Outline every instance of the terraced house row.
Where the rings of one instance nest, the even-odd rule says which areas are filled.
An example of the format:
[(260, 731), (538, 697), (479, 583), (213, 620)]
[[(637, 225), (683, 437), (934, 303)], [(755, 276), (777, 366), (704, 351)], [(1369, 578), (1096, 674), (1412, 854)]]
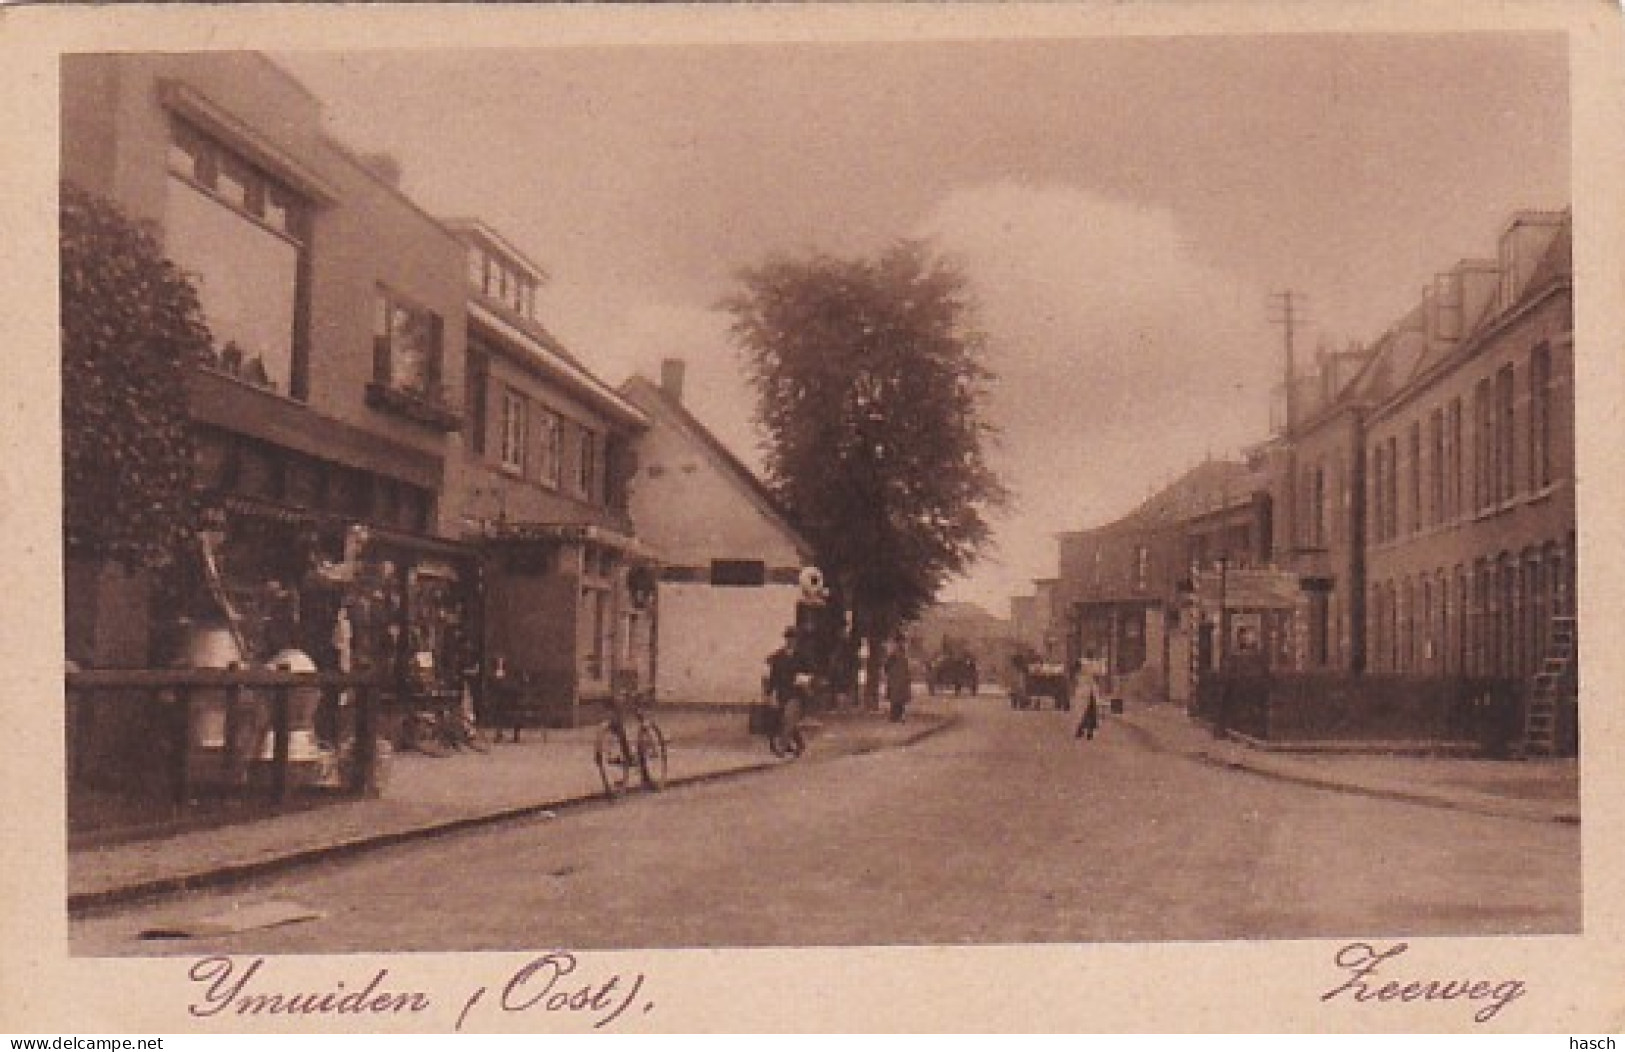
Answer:
[(1111, 655), (1115, 671), (1143, 693), (1189, 701), (1202, 674), (1259, 663), (1276, 672), (1314, 674), (1321, 697), (1345, 689), (1339, 719), (1352, 734), (1361, 708), (1404, 707), (1393, 698), (1430, 690), (1435, 698), (1497, 697), (1518, 721), (1515, 735), (1539, 752), (1576, 748), (1576, 545), (1572, 219), (1567, 211), (1517, 213), (1508, 220), (1492, 258), (1466, 258), (1433, 281), (1414, 308), (1368, 346), (1318, 353), (1313, 368), (1296, 375), (1275, 433), (1240, 462), (1204, 463), (1116, 524), (1062, 536), (1055, 620), (1068, 628), (1071, 653)]

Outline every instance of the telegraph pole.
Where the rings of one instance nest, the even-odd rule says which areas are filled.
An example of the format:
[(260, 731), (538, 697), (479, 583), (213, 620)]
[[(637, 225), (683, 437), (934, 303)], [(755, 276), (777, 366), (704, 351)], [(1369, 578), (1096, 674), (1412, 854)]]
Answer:
[(1284, 336), (1285, 422), (1284, 431), (1289, 437), (1297, 422), (1297, 400), (1294, 338), (1297, 327), (1304, 321), (1301, 311), (1305, 297), (1291, 290), (1270, 295), (1272, 313), (1270, 321), (1283, 326)]
[(1271, 323), (1282, 325), (1284, 330), (1284, 359), (1285, 415), (1282, 433), (1286, 456), (1285, 465), (1284, 492), (1287, 527), (1284, 538), (1289, 554), (1297, 549), (1300, 536), (1300, 512), (1297, 489), (1296, 427), (1298, 422), (1294, 337), (1297, 326), (1302, 323), (1302, 296), (1290, 290), (1270, 295)]

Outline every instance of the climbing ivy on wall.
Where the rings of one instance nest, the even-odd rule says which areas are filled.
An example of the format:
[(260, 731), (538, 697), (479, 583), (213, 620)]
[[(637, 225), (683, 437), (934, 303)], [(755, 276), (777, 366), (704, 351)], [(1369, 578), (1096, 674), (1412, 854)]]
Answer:
[(63, 483), (65, 547), (69, 556), (116, 561), (132, 569), (160, 569), (170, 564), (179, 552), (193, 515), (193, 456), (186, 415), (185, 374), (210, 353), (211, 339), (195, 291), (184, 273), (165, 258), (156, 239), (111, 203), (67, 182), (61, 186), (60, 225)]

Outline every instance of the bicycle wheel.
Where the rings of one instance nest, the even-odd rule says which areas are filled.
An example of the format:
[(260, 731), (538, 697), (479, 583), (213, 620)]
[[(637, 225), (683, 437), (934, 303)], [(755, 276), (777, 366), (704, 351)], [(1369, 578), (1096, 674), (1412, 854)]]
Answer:
[(632, 760), (627, 756), (620, 736), (612, 725), (605, 724), (598, 733), (595, 746), (595, 760), (606, 795), (612, 799), (624, 792), (629, 779)]
[(445, 756), (446, 752), (439, 742), (436, 721), (432, 714), (421, 712), (410, 712), (402, 720), (398, 741), (400, 749), (404, 751), (416, 751), (428, 756), (441, 757)]
[(645, 789), (658, 790), (665, 784), (668, 759), (667, 741), (662, 731), (651, 721), (642, 723), (637, 736), (638, 759)]
[(485, 739), (481, 730), (475, 722), (460, 713), (448, 718), (448, 730), (457, 747), (466, 747), (481, 754), (489, 752), (489, 744)]

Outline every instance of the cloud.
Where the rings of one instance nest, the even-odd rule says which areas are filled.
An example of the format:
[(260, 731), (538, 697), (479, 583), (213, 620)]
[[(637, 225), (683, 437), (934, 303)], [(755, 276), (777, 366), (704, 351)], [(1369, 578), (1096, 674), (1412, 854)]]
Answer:
[(1054, 533), (1099, 524), (1127, 512), (1152, 489), (1211, 453), (1231, 452), (1266, 435), (1269, 390), (1279, 367), (1279, 336), (1268, 327), (1266, 290), (1249, 288), (1200, 255), (1172, 214), (1070, 188), (999, 184), (953, 192), (932, 211), (919, 230), (965, 267), (979, 300), (980, 320), (990, 339), (989, 362), (999, 376), (989, 414), (1004, 435), (995, 458), (1016, 493), (1017, 505), (1000, 529), (998, 559), (955, 593), (1002, 610), (1008, 590), (1029, 591), (1032, 577), (1054, 575)]

